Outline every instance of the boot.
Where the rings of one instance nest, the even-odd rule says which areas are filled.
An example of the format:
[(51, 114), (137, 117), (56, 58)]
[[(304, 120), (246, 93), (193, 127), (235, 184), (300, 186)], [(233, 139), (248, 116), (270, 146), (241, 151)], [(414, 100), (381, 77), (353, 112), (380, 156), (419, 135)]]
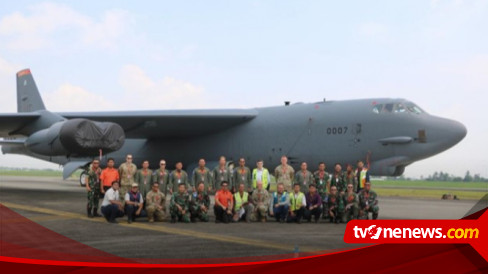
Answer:
[(93, 208), (93, 216), (96, 217), (102, 217), (102, 215), (98, 214), (97, 209), (98, 208)]
[(88, 205), (87, 206), (87, 217), (89, 218), (93, 218), (92, 212), (92, 208)]

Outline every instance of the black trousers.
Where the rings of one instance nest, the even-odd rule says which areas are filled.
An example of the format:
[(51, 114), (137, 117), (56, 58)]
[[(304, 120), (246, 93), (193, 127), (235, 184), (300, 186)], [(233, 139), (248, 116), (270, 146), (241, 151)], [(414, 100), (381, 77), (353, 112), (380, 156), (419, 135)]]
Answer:
[(311, 220), (312, 216), (314, 216), (316, 220), (317, 219), (320, 217), (321, 212), (321, 208), (319, 207), (317, 208), (313, 208), (315, 209), (309, 210), (310, 209), (306, 208), (304, 214), (304, 219), (309, 220)]
[(224, 223), (229, 223), (232, 219), (232, 214), (228, 214), (227, 211), (223, 210), (222, 207), (215, 205), (214, 206), (214, 215), (215, 213), (216, 220), (220, 221)]
[(125, 204), (125, 212), (129, 220), (135, 220), (135, 218), (142, 217), (147, 217), (147, 214), (143, 208), (138, 216), (135, 214), (138, 209), (138, 206)]
[(109, 204), (111, 205), (103, 206), (102, 205), (101, 210), (107, 221), (111, 221), (115, 220), (115, 218), (124, 216), (124, 212), (120, 210), (119, 211), (118, 205), (114, 204)]
[(300, 222), (304, 214), (305, 209), (303, 208), (305, 207), (302, 207), (298, 210), (292, 211), (294, 212), (294, 216), (293, 216), (290, 214), (288, 215), (287, 222)]

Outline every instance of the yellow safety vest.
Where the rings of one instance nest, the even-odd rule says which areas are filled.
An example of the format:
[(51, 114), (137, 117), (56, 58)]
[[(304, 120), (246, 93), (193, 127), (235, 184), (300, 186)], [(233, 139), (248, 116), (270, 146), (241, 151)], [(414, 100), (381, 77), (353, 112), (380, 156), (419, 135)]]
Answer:
[(302, 192), (299, 192), (296, 199), (295, 198), (295, 194), (293, 191), (290, 195), (290, 202), (291, 206), (290, 207), (291, 211), (294, 211), (300, 208), (296, 205), (301, 205), (302, 201), (303, 201), (304, 195)]
[(360, 188), (364, 188), (366, 180), (368, 169), (364, 168), (363, 168), (360, 173), (359, 179), (359, 184)]
[[(263, 188), (264, 189), (266, 189), (268, 185), (269, 173), (269, 171), (265, 168), (263, 168), (262, 178)], [(257, 168), (255, 169), (253, 169), (252, 177), (253, 183), (253, 188), (256, 189), (257, 187)]]
[(248, 192), (245, 191), (244, 190), (242, 199), (241, 200), (241, 196), (239, 192), (237, 192), (234, 194), (235, 204), (235, 210), (236, 210), (240, 209), (243, 203), (247, 203), (248, 201)]

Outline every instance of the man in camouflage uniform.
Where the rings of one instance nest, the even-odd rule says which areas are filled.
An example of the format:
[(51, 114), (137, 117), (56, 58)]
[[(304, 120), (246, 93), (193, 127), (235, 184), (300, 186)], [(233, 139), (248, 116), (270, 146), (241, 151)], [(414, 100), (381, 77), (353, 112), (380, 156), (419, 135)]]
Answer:
[(170, 205), (171, 223), (176, 223), (177, 221), (181, 221), (186, 223), (190, 223), (190, 196), (187, 191), (185, 182), (178, 185), (178, 191), (172, 194)]
[(346, 168), (346, 172), (344, 173), (344, 177), (346, 185), (346, 186), (352, 183), (354, 192), (356, 192), (358, 184), (357, 183), (357, 177), (352, 165), (351, 164), (347, 164)]
[(263, 185), (262, 182), (258, 182), (257, 185), (257, 189), (254, 190), (252, 196), (252, 203), (254, 206), (253, 214), (251, 215), (251, 219), (252, 221), (256, 221), (261, 220), (261, 222), (266, 222), (267, 215), (267, 211), (269, 207), (270, 198), (268, 193), (267, 190), (263, 189)]
[(88, 175), (87, 175), (85, 184), (87, 191), (87, 197), (88, 201), (87, 206), (87, 217), (91, 218), (94, 217), (102, 217), (97, 213), (99, 203), (100, 189), (100, 179), (101, 170), (99, 167), (99, 160), (93, 160), (89, 168)]
[(197, 187), (197, 190), (193, 194), (190, 204), (191, 221), (195, 223), (197, 218), (204, 222), (208, 222), (209, 218), (208, 213), (210, 205), (210, 198), (206, 191), (204, 182), (200, 182)]
[(281, 158), (281, 165), (280, 165), (275, 168), (274, 175), (276, 179), (276, 183), (283, 183), (287, 192), (291, 193), (292, 191), (293, 177), (294, 179), (295, 173), (294, 168), (287, 164), (288, 158), (284, 154)]
[(372, 190), (371, 189), (371, 182), (366, 182), (365, 184), (365, 188), (360, 191), (358, 197), (359, 195), (359, 207), (360, 205), (359, 217), (362, 219), (368, 219), (369, 217), (369, 211), (370, 213), (371, 211), (373, 220), (376, 220), (378, 216), (379, 209), (378, 205), (377, 194)]
[(119, 173), (120, 183), (120, 188), (119, 192), (121, 200), (122, 199), (124, 199), (125, 195), (129, 190), (130, 192), (131, 185), (135, 182), (134, 179), (135, 173), (137, 172), (137, 168), (135, 164), (132, 163), (133, 158), (131, 154), (126, 155), (126, 162), (121, 164), (118, 169)]
[(154, 222), (156, 216), (156, 221), (163, 221), (165, 213), (165, 200), (166, 202), (165, 196), (159, 189), (159, 183), (155, 182), (152, 185), (151, 191), (148, 192), (146, 196), (146, 209), (148, 217), (148, 222)]
[(307, 163), (302, 161), (301, 166), (301, 170), (297, 172), (296, 173), (294, 179), (295, 177), (295, 183), (299, 183), (300, 185), (300, 191), (304, 193), (307, 193), (309, 189), (309, 185), (310, 185), (314, 183), (314, 179), (313, 174), (309, 171), (307, 169)]
[(330, 182), (327, 187), (330, 190), (332, 186), (336, 186), (337, 190), (340, 194), (344, 194), (345, 190), (346, 190), (346, 186), (344, 174), (342, 171), (342, 166), (338, 163), (336, 163), (334, 167), (334, 171), (332, 175), (331, 174)]
[(239, 166), (234, 169), (233, 175), (233, 179), (234, 185), (237, 187), (244, 183), (245, 189), (248, 193), (252, 193), (252, 174), (250, 170), (246, 165), (245, 158), (241, 157), (239, 160)]
[(211, 192), (213, 184), (212, 173), (205, 165), (206, 163), (204, 158), (200, 159), (198, 164), (199, 166), (193, 170), (192, 174), (191, 183), (192, 192), (195, 192), (197, 187), (200, 182), (204, 182), (204, 187), (206, 192)]
[(342, 216), (344, 215), (345, 205), (344, 199), (343, 195), (339, 193), (336, 186), (332, 186), (328, 201), (329, 214), (330, 222), (333, 223), (338, 223), (342, 221)]
[(354, 187), (353, 184), (348, 184), (347, 187), (347, 191), (344, 196), (345, 202), (345, 213), (342, 218), (342, 223), (346, 223), (353, 219), (357, 219), (359, 207), (358, 206), (358, 199), (357, 195), (354, 191)]
[(188, 175), (183, 169), (182, 171), (183, 166), (182, 162), (177, 162), (175, 166), (176, 169), (170, 174), (170, 180), (169, 178), (170, 184), (169, 191), (171, 195), (178, 192), (178, 188), (179, 184), (185, 184), (185, 185), (188, 190), (189, 184), (189, 180)]
[(168, 191), (170, 174), (169, 170), (166, 170), (166, 162), (163, 158), (161, 161), (160, 159), (160, 168), (154, 171), (152, 175), (152, 182), (158, 182), (160, 191), (166, 196), (167, 196)]
[(329, 184), (330, 177), (327, 171), (326, 170), (326, 165), (324, 162), (320, 162), (322, 163), (319, 163), (318, 170), (314, 172), (315, 186), (316, 184), (317, 190), (322, 200), (322, 218), (325, 219), (328, 217), (328, 199), (327, 192), (328, 194), (327, 184)]
[(144, 197), (146, 196), (149, 191), (151, 191), (152, 185), (152, 171), (147, 167), (149, 167), (149, 163), (146, 159), (142, 164), (142, 168), (137, 171), (134, 177), (134, 180), (138, 185), (139, 190), (143, 196)]
[(219, 159), (219, 165), (214, 168), (213, 173), (213, 178), (214, 184), (213, 189), (215, 190), (220, 186), (223, 181), (227, 181), (229, 184), (229, 189), (233, 194), (236, 190), (232, 181), (232, 174), (231, 170), (227, 167), (226, 166), (226, 158), (222, 155)]

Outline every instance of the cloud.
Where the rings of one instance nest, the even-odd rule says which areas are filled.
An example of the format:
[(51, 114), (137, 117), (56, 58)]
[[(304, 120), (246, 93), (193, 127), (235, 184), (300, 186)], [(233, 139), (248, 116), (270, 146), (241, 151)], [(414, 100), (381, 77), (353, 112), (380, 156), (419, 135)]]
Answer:
[(178, 109), (201, 108), (208, 108), (210, 105), (205, 95), (203, 87), (198, 86), (182, 80), (167, 76), (152, 79), (143, 69), (136, 65), (125, 65), (122, 69), (120, 75), (120, 84), (123, 88), (124, 92), (123, 99), (124, 102), (129, 102), (127, 109)]
[(5, 16), (0, 21), (0, 40), (5, 48), (19, 50), (35, 50), (44, 49), (56, 46), (63, 46), (70, 45), (75, 46), (81, 43), (82, 45), (92, 47), (113, 49), (117, 47), (117, 41), (122, 37), (127, 26), (131, 21), (128, 12), (120, 10), (110, 10), (105, 12), (100, 19), (90, 17), (80, 13), (65, 5), (54, 3), (42, 3), (28, 7), (28, 13), (15, 12)]
[(110, 101), (106, 98), (93, 92), (88, 91), (81, 87), (67, 83), (61, 85), (58, 89), (51, 93), (46, 93), (44, 97), (44, 101), (48, 110), (55, 111), (95, 111), (112, 110), (116, 108), (115, 102)]

